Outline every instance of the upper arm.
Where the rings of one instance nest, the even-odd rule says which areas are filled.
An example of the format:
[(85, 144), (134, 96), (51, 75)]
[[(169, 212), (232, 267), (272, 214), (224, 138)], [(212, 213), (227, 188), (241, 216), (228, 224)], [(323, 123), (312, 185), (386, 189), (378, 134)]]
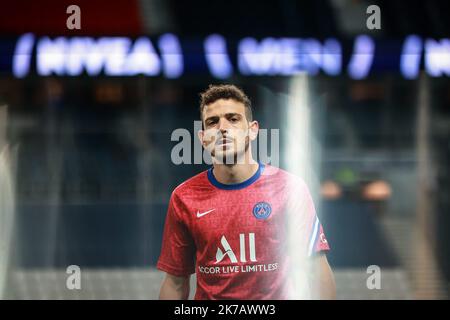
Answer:
[(171, 300), (178, 299), (184, 299), (184, 300), (188, 299), (190, 290), (190, 275), (186, 276), (176, 276), (169, 273), (166, 273), (165, 277), (162, 284), (159, 298), (163, 300), (167, 299)]
[(310, 270), (311, 278), (311, 286), (313, 299), (336, 299), (336, 287), (333, 273), (326, 256), (324, 253), (319, 252), (311, 258), (311, 265)]
[(195, 272), (195, 246), (194, 241), (187, 224), (182, 217), (182, 210), (177, 202), (176, 197), (172, 195), (167, 213), (164, 229), (162, 243), (161, 253), (157, 264), (157, 268), (174, 276), (183, 277), (191, 274)]
[(173, 287), (177, 288), (181, 288), (189, 284), (190, 276), (191, 275), (185, 276), (177, 276), (167, 273), (166, 274), (165, 278), (164, 282), (165, 282)]

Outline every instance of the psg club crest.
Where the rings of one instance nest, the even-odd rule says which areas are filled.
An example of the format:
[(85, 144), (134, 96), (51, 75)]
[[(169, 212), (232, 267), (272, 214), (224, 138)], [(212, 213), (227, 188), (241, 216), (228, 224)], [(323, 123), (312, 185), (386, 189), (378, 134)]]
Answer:
[(253, 209), (253, 215), (258, 219), (267, 219), (270, 215), (272, 211), (272, 209), (269, 203), (265, 202), (259, 202), (257, 203), (256, 203)]

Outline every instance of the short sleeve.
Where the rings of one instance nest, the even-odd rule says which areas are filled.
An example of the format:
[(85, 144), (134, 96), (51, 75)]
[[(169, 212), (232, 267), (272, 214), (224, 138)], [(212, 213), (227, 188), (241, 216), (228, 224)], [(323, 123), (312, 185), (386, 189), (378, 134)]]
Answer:
[(331, 250), (330, 248), (322, 226), (317, 215), (312, 197), (306, 183), (302, 180), (300, 178), (290, 190), (289, 203), (290, 212), (289, 213), (290, 218), (289, 227), (291, 240), (302, 254), (303, 255), (312, 256), (318, 252)]
[(308, 256), (312, 256), (317, 253), (323, 251), (329, 251), (330, 249), (329, 245), (324, 232), (323, 227), (318, 218), (316, 214), (315, 216), (315, 221), (312, 228), (311, 229), (310, 234), (310, 238), (308, 242)]
[(157, 265), (158, 269), (175, 276), (186, 276), (195, 272), (195, 244), (185, 222), (180, 217), (180, 211), (175, 194), (173, 193), (170, 200), (167, 212), (164, 228), (161, 252)]

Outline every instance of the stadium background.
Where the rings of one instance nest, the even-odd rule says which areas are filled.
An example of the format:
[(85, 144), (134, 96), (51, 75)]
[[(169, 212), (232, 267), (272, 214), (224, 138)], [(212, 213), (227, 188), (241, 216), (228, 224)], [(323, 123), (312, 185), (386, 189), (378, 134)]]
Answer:
[[(311, 186), (320, 217), (332, 249), (328, 259), (336, 275), (338, 299), (447, 299), (450, 281), (449, 194), (450, 47), (445, 41), (438, 59), (447, 71), (435, 75), (422, 59), (421, 70), (414, 76), (405, 74), (393, 52), (401, 52), (404, 41), (412, 35), (425, 39), (448, 39), (450, 28), (447, 17), (450, 5), (444, 1), (373, 1), (327, 0), (298, 2), (293, 0), (271, 1), (184, 2), (155, 0), (147, 1), (5, 1), (0, 10), (0, 282), (0, 298), (8, 299), (156, 299), (163, 274), (154, 269), (160, 250), (163, 225), (170, 193), (181, 181), (209, 167), (205, 164), (177, 165), (171, 161), (171, 151), (176, 143), (170, 138), (176, 128), (186, 128), (194, 136), (194, 121), (198, 119), (198, 93), (211, 83), (233, 83), (242, 87), (253, 100), (254, 114), (263, 128), (280, 129), (280, 167), (287, 167), (286, 155), (289, 149), (302, 148), (286, 138), (288, 118), (302, 125), (305, 116), (309, 118), (308, 133), (314, 143), (311, 165), (316, 177)], [(182, 42), (185, 68), (181, 75), (109, 75), (102, 72), (97, 75), (41, 74), (34, 65), (26, 75), (14, 73), (14, 54), (19, 38), (30, 33), (35, 39), (63, 37), (150, 37), (156, 44), (160, 35), (173, 34)], [(205, 65), (202, 41), (212, 34), (220, 35), (234, 51), (240, 39), (251, 36), (258, 39), (288, 37), (323, 40), (331, 37), (342, 42), (344, 63), (339, 74), (315, 73), (246, 75), (238, 71), (233, 59), (234, 72), (222, 76), (209, 72)], [(377, 44), (377, 59), (367, 74), (352, 73), (349, 67), (356, 39), (365, 34)], [(376, 3), (381, 9), (381, 30), (366, 29), (367, 7)], [(81, 8), (81, 30), (68, 30), (66, 8), (74, 3)], [(81, 290), (68, 290), (66, 267), (77, 264), (81, 269)], [(369, 290), (366, 285), (367, 267), (377, 265), (381, 270), (381, 290)], [(307, 91), (307, 114), (294, 113), (295, 101)]]

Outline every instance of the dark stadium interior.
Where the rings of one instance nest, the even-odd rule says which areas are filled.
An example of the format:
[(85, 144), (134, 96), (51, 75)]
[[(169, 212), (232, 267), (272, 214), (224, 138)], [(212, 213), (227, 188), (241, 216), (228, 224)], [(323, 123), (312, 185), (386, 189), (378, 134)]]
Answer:
[[(71, 264), (96, 270), (139, 268), (153, 270), (160, 252), (164, 220), (171, 192), (179, 183), (210, 166), (206, 164), (175, 165), (171, 159), (171, 152), (177, 142), (170, 139), (174, 130), (185, 127), (195, 139), (194, 121), (199, 120), (198, 107), (199, 93), (211, 83), (233, 83), (243, 88), (252, 99), (255, 119), (259, 120), (262, 129), (280, 129), (280, 137), (283, 142), (288, 96), (293, 94), (290, 77), (281, 75), (244, 75), (236, 73), (225, 79), (218, 79), (205, 71), (205, 58), (196, 51), (206, 36), (216, 33), (229, 39), (228, 52), (235, 51), (239, 38), (292, 37), (321, 39), (335, 37), (343, 43), (343, 65), (349, 65), (354, 38), (362, 33), (372, 36), (379, 51), (369, 75), (362, 79), (352, 78), (345, 69), (335, 77), (321, 72), (308, 78), (311, 101), (311, 134), (321, 151), (320, 161), (316, 163), (319, 175), (314, 195), (318, 213), (332, 249), (329, 255), (330, 264), (337, 271), (358, 270), (361, 275), (370, 264), (397, 271), (408, 280), (431, 274), (437, 285), (419, 291), (411, 280), (408, 297), (449, 298), (450, 285), (449, 182), (450, 72), (436, 77), (426, 75), (424, 69), (416, 79), (406, 79), (399, 71), (399, 58), (391, 53), (402, 48), (402, 41), (409, 35), (435, 39), (448, 38), (450, 34), (450, 1), (351, 1), (325, 0), (300, 2), (295, 0), (265, 1), (150, 1), (76, 1), (83, 11), (82, 30), (67, 30), (65, 8), (74, 1), (9, 1), (1, 4), (0, 19), (0, 106), (8, 105), (7, 142), (16, 147), (15, 194), (16, 212), (12, 250), (12, 265), (19, 270), (62, 269)], [(175, 80), (163, 75), (111, 76), (103, 74), (92, 76), (85, 72), (78, 76), (38, 74), (35, 61), (27, 77), (15, 77), (10, 70), (17, 37), (29, 32), (37, 37), (76, 36), (124, 36), (135, 39), (142, 35), (149, 36), (156, 44), (159, 34), (172, 33), (179, 37), (184, 49), (185, 74)], [(426, 104), (429, 111), (427, 157), (431, 164), (425, 178), (420, 170), (423, 158), (419, 132), (423, 123), (420, 106)], [(382, 30), (367, 30), (365, 9), (369, 3), (382, 7)], [(379, 181), (389, 185), (389, 195), (381, 200), (364, 196), (367, 185)], [(418, 213), (421, 183), (425, 184), (424, 198), (432, 201), (426, 220)], [(419, 253), (416, 229), (424, 228), (429, 249), (424, 257)], [(331, 181), (341, 189), (338, 199), (327, 197), (324, 190), (325, 181)], [(434, 256), (434, 264), (418, 271), (411, 264), (414, 259), (425, 260)], [(362, 15), (363, 26), (357, 25), (358, 14)], [(281, 154), (290, 147), (281, 142)], [(280, 158), (280, 167), (286, 167), (286, 159)], [(0, 132), (0, 155), (3, 140)], [(21, 297), (15, 291), (11, 297)]]

